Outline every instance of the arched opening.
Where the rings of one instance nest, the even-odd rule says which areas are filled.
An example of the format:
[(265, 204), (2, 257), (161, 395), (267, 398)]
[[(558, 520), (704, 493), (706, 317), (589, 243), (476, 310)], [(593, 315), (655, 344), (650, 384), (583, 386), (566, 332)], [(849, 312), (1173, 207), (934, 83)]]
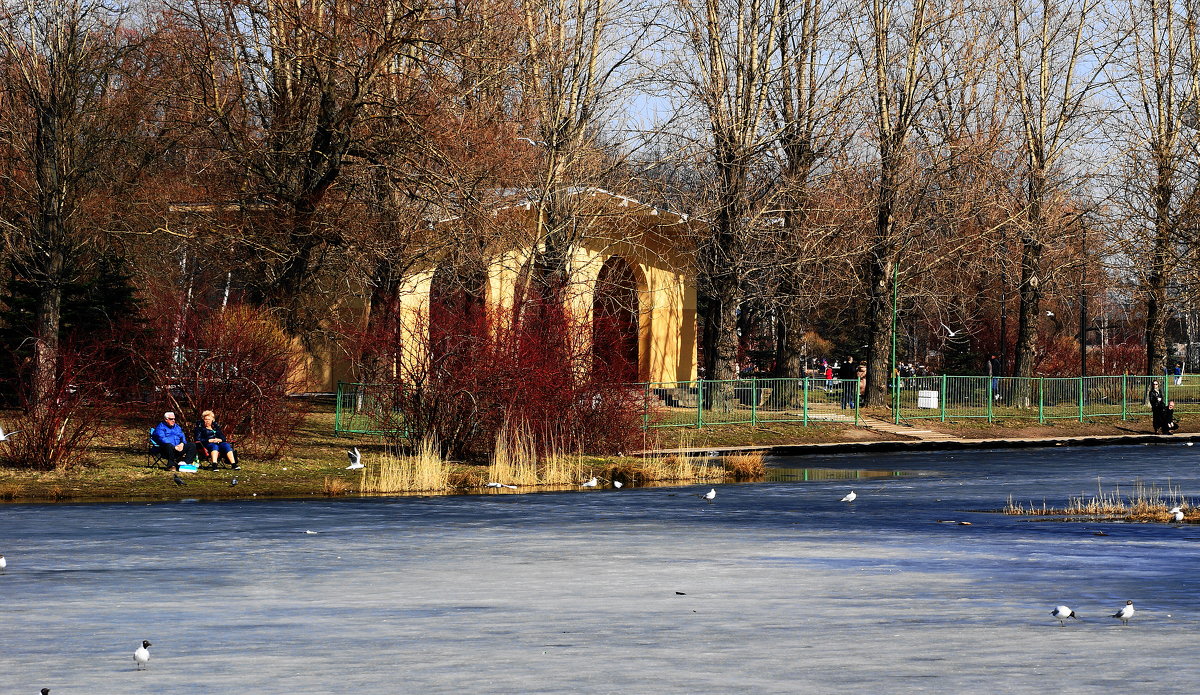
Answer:
[(458, 369), (487, 337), (486, 286), (486, 275), (483, 271), (464, 272), (446, 263), (437, 268), (431, 281), (429, 296), (429, 318), (430, 364), (434, 375)]
[(639, 286), (637, 274), (631, 264), (620, 256), (613, 256), (604, 263), (598, 275), (593, 302), (592, 344), (597, 367), (611, 372), (615, 378), (628, 382), (639, 381), (639, 347), (640, 331)]

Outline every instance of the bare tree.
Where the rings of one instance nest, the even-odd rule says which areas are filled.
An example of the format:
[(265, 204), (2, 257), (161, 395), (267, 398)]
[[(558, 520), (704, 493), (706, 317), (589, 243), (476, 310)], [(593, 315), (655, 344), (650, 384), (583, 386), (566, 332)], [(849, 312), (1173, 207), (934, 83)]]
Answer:
[(1197, 36), (1200, 9), (1195, 2), (1172, 0), (1129, 1), (1124, 19), (1132, 30), (1129, 41), (1120, 54), (1119, 68), (1123, 78), (1115, 81), (1115, 91), (1124, 107), (1114, 137), (1125, 143), (1126, 166), (1120, 168), (1121, 179), (1114, 184), (1129, 215), (1129, 232), (1121, 236), (1123, 254), (1132, 259), (1131, 269), (1140, 282), (1145, 304), (1146, 374), (1162, 374), (1167, 366), (1167, 325), (1175, 302), (1169, 292), (1184, 259), (1186, 230), (1194, 227), (1200, 204), (1200, 170), (1195, 159), (1200, 151), (1196, 105), (1200, 99), (1200, 45)]
[(4, 90), (0, 106), (0, 146), (7, 161), (0, 168), (0, 185), (4, 193), (0, 216), (18, 271), (35, 287), (34, 371), (32, 397), (37, 407), (56, 385), (64, 286), (88, 266), (106, 230), (102, 222), (115, 211), (101, 202), (132, 181), (146, 160), (144, 145), (153, 139), (150, 99), (139, 79), (146, 67), (137, 54), (151, 28), (131, 24), (127, 11), (98, 0), (30, 0), (22, 3), (6, 3), (0, 13), (0, 69)]
[(1081, 211), (1068, 200), (1073, 189), (1079, 188), (1081, 160), (1067, 157), (1094, 124), (1088, 117), (1093, 106), (1091, 99), (1104, 85), (1105, 70), (1120, 37), (1112, 35), (1097, 22), (1101, 6), (1098, 0), (1007, 0), (995, 25), (1004, 29), (1006, 54), (1002, 66), (1002, 82), (1016, 102), (1015, 123), (1023, 154), (1020, 175), (1023, 208), (1017, 222), (1021, 252), (1018, 329), (1015, 353), (1015, 377), (1031, 377), (1034, 373), (1037, 331), (1047, 273), (1044, 263), (1047, 245), (1059, 244), (1064, 236), (1079, 228), (1075, 221)]

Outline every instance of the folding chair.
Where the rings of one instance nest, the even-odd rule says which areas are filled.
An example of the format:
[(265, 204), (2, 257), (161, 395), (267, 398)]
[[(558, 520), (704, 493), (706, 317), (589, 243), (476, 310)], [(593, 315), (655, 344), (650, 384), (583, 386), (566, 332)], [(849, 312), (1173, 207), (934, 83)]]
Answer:
[(147, 441), (146, 460), (146, 467), (160, 467), (169, 468), (169, 462), (163, 455), (153, 438), (154, 428), (150, 428)]

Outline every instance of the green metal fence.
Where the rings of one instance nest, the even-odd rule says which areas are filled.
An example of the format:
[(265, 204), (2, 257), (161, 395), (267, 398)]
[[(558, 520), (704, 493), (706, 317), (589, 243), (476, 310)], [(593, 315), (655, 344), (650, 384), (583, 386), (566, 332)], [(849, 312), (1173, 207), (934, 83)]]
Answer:
[(642, 385), (645, 394), (643, 417), (646, 428), (679, 427), (697, 427), (734, 424), (753, 424), (780, 422), (844, 421), (858, 424), (857, 398), (858, 380), (752, 378), (726, 381), (700, 380), (681, 382), (657, 382)]
[[(1030, 378), (940, 375), (896, 379), (891, 385), (894, 422), (927, 419), (1037, 420), (1040, 424), (1057, 419), (1083, 420), (1112, 417), (1124, 419), (1149, 416), (1150, 410), (1146, 396), (1152, 381), (1159, 381), (1165, 399), (1175, 401), (1177, 414), (1200, 414), (1200, 376), (1185, 377), (1176, 385), (1174, 377), (1120, 376)], [(725, 381), (705, 380), (645, 383), (630, 386), (642, 395), (645, 428), (694, 427), (740, 424), (836, 422), (859, 423), (857, 380), (755, 378)], [(335, 434), (406, 435), (393, 387), (339, 382), (335, 415)]]
[(1130, 418), (1148, 416), (1150, 411), (1147, 395), (1152, 381), (1158, 380), (1165, 399), (1175, 401), (1177, 414), (1200, 413), (1200, 381), (1195, 377), (1186, 377), (1176, 386), (1171, 377), (1123, 376), (1017, 378), (1013, 377), (957, 376), (898, 378), (893, 385), (894, 418), (896, 422), (907, 420), (985, 418), (989, 421), (1017, 419), (1037, 420), (1040, 424), (1057, 419), (1085, 420), (1106, 417)]

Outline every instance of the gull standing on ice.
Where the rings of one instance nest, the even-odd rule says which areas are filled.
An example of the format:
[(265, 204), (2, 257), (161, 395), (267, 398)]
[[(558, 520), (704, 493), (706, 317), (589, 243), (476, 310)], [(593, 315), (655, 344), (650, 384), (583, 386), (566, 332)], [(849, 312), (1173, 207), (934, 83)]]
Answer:
[(588, 487), (593, 488), (598, 486), (598, 480), (596, 477), (592, 477), (587, 481), (581, 484), (581, 487)]
[(1134, 616), (1135, 612), (1134, 606), (1132, 600), (1127, 600), (1126, 604), (1123, 606), (1115, 613), (1111, 617), (1121, 620), (1123, 625), (1128, 625), (1128, 621)]
[(851, 491), (841, 499), (840, 502), (853, 502), (857, 497), (856, 493), (853, 491)]
[(7, 561), (4, 555), (0, 554), (0, 572), (2, 572), (6, 569)]
[(1058, 605), (1050, 614), (1060, 622), (1060, 627), (1064, 627), (1066, 619), (1072, 618), (1079, 620), (1074, 611), (1067, 606), (1063, 605)]
[(717, 494), (715, 488), (711, 488), (708, 492), (703, 495), (697, 495), (700, 497), (710, 502), (714, 500)]
[(1181, 523), (1184, 519), (1184, 514), (1180, 507), (1175, 507), (1167, 512), (1172, 516), (1173, 521), (1177, 523)]
[(137, 670), (142, 670), (147, 667), (147, 664), (150, 657), (148, 649), (151, 645), (150, 641), (143, 640), (140, 646), (134, 651), (134, 659), (137, 666)]
[(357, 448), (354, 447), (346, 452), (350, 463), (351, 464), (345, 468), (348, 470), (354, 470), (361, 469), (365, 467), (361, 462), (361, 455)]

